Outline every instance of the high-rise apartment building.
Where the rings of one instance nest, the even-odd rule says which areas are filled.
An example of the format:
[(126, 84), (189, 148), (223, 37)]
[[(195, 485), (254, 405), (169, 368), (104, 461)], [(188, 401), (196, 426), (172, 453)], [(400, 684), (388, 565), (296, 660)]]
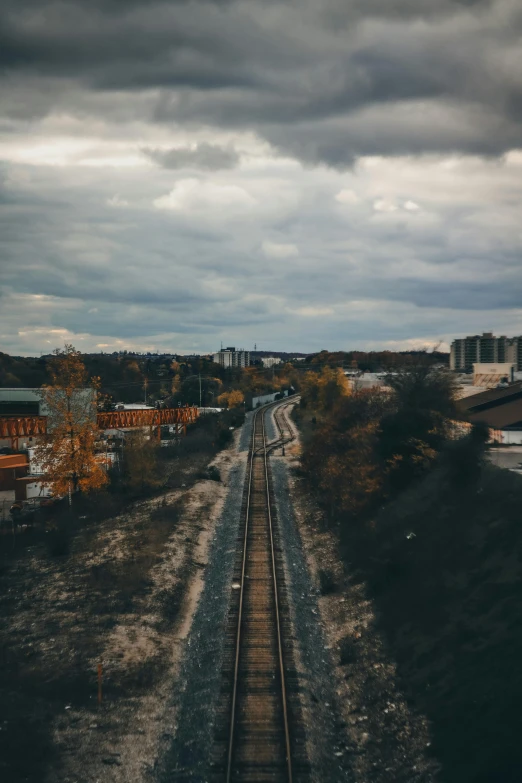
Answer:
[(489, 364), (498, 363), (512, 363), (517, 371), (522, 371), (522, 337), (507, 338), (506, 336), (496, 337), (489, 331), (480, 335), (476, 335), (454, 340), (451, 346), (450, 357), (450, 369), (458, 371), (471, 372), (475, 363)]
[(228, 347), (213, 354), (213, 361), (225, 368), (242, 367), (247, 367), (250, 363), (250, 352), (241, 350), (236, 351), (235, 347)]

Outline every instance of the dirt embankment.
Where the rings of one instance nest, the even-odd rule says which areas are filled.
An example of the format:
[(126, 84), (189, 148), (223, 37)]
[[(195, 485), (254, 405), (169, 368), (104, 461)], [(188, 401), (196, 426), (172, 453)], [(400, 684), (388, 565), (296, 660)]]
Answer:
[(456, 484), (443, 470), (433, 471), (425, 480), (392, 503), (376, 518), (371, 542), (374, 560), (364, 566), (379, 610), (379, 624), (397, 660), (401, 676), (408, 685), (411, 696), (430, 720), (433, 736), (432, 751), (442, 765), (442, 779), (447, 783), (518, 783), (522, 778), (522, 750), (517, 731), (522, 693), (522, 675), (519, 663), (522, 655), (522, 539), (520, 521), (522, 482), (519, 476), (487, 465), (476, 483)]
[[(398, 714), (398, 751), (406, 760), (419, 739), (426, 738), (426, 753), (439, 767), (438, 778), (445, 783), (518, 783), (522, 778), (522, 750), (516, 729), (522, 697), (522, 676), (519, 663), (522, 653), (522, 539), (520, 521), (522, 482), (519, 476), (488, 464), (481, 467), (454, 446), (443, 454), (435, 467), (371, 518), (343, 519), (327, 524), (303, 488), (302, 529), (324, 595), (320, 602), (347, 682), (341, 689), (343, 703), (371, 704), (373, 697), (384, 721)], [(392, 746), (393, 731), (387, 738), (375, 712), (375, 731), (371, 730), (372, 714), (366, 708), (360, 718), (371, 728), (364, 730), (369, 742), (377, 740), (384, 751)], [(390, 683), (399, 691), (400, 701), (389, 691), (387, 710), (381, 700)], [(412, 723), (405, 710), (423, 717)], [(367, 686), (373, 682), (378, 687), (374, 697)], [(392, 780), (402, 779), (394, 771)], [(356, 723), (357, 715), (347, 719)]]
[(437, 776), (437, 765), (428, 757), (431, 738), (426, 718), (409, 703), (397, 674), (396, 662), (376, 624), (376, 607), (368, 597), (367, 586), (361, 578), (353, 579), (342, 562), (338, 539), (325, 526), (322, 514), (307, 490), (306, 482), (299, 474), (299, 441), (294, 441), (291, 451), (292, 457), (287, 463), (290, 470), (290, 490), (296, 518), (311, 575), (319, 592), (318, 604), (326, 641), (334, 662), (335, 688), (347, 735), (346, 745), (355, 778), (359, 783), (388, 783), (394, 781), (431, 783)]
[[(185, 478), (186, 487), (170, 491), (160, 497), (134, 504), (122, 515), (83, 528), (74, 539), (69, 556), (54, 558), (40, 541), (4, 559), (0, 579), (0, 609), (3, 620), (0, 635), (1, 666), (0, 671), (0, 777), (10, 783), (122, 782), (145, 780), (155, 764), (158, 746), (175, 720), (168, 697), (175, 686), (183, 646), (201, 587), (201, 573), (206, 563), (207, 545), (225, 498), (227, 474), (236, 457), (234, 445), (213, 460), (221, 475), (222, 482)], [(102, 664), (103, 702), (97, 703), (97, 664)]]

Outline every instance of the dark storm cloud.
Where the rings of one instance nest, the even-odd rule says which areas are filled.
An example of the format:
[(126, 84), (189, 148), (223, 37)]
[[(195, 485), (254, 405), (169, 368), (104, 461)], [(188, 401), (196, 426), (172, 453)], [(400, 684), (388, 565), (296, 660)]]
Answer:
[[(302, 348), (323, 347), (323, 338), (342, 346), (351, 336), (382, 341), (466, 329), (474, 331), (501, 323), (494, 313), (515, 312), (522, 301), (521, 244), (519, 219), (521, 154), (495, 157), (522, 145), (522, 65), (519, 46), (522, 24), (521, 0), (90, 0), (4, 0), (0, 4), (0, 258), (3, 293), (0, 338), (29, 352), (59, 342), (62, 329), (96, 342), (139, 341), (157, 335), (193, 335), (202, 351), (217, 346), (220, 339), (259, 341), (264, 334), (288, 342), (297, 334)], [(489, 323), (476, 322), (487, 311)]]
[(143, 148), (142, 152), (149, 158), (166, 169), (173, 169), (194, 168), (211, 171), (235, 168), (239, 162), (239, 154), (232, 148), (206, 143), (201, 143), (192, 148), (181, 148), (161, 149)]
[[(0, 13), (0, 63), (6, 78), (3, 103), (15, 112), (28, 111), (27, 104), (34, 99), (37, 114), (54, 108), (83, 111), (81, 92), (160, 90), (156, 103), (146, 105), (149, 118), (161, 123), (186, 122), (255, 130), (279, 148), (312, 162), (322, 161), (339, 166), (350, 164), (356, 155), (460, 151), (489, 155), (501, 153), (520, 139), (522, 120), (522, 67), (517, 53), (522, 25), (522, 11), (514, 0), (303, 0), (291, 2), (138, 2), (52, 3), (9, 0)], [(93, 112), (116, 114), (124, 96), (115, 95), (112, 105), (91, 103)], [(31, 93), (31, 86), (43, 80), (44, 89)], [(136, 112), (144, 112), (144, 106), (137, 101)], [(18, 100), (8, 93), (15, 89)]]

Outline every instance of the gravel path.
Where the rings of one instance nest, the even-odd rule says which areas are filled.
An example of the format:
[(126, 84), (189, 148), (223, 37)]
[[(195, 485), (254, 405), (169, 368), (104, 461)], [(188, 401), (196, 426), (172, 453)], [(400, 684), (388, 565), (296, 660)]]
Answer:
[(229, 492), (211, 544), (202, 595), (194, 618), (180, 677), (181, 689), (174, 697), (178, 717), (175, 737), (165, 737), (165, 752), (156, 777), (157, 783), (192, 781), (205, 782), (211, 752), (215, 709), (219, 695), (222, 655), (236, 546), (246, 468), (245, 459), (231, 469), (229, 476)]
[(292, 609), (295, 637), (297, 642), (304, 696), (307, 703), (304, 713), (308, 714), (307, 729), (314, 778), (318, 781), (354, 781), (347, 760), (346, 733), (339, 716), (331, 656), (323, 635), (317, 602), (318, 593), (311, 580), (296, 523), (289, 488), (288, 469), (284, 458), (272, 457), (271, 468), (278, 522), (284, 544), (284, 554), (286, 562), (287, 584)]

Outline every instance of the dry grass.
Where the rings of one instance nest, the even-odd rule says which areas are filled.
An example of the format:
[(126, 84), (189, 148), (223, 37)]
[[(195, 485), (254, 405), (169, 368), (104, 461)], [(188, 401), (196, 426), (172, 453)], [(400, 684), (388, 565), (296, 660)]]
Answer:
[[(179, 487), (158, 497), (130, 503), (124, 495), (105, 493), (95, 499), (85, 499), (80, 516), (69, 531), (67, 552), (59, 553), (47, 544), (49, 534), (38, 528), (18, 540), (14, 549), (5, 547), (0, 553), (0, 700), (3, 714), (0, 735), (0, 777), (11, 783), (40, 783), (46, 778), (53, 783), (67, 779), (72, 764), (72, 779), (113, 779), (118, 767), (101, 759), (102, 748), (110, 749), (139, 703), (148, 700), (144, 715), (156, 713), (164, 702), (148, 698), (172, 669), (177, 641), (175, 629), (199, 560), (198, 545), (204, 524), (210, 527), (223, 487), (207, 492), (194, 487), (198, 473), (209, 463), (207, 454), (195, 453), (184, 459), (167, 459)], [(131, 771), (121, 761), (122, 780), (137, 779), (142, 759), (131, 744), (127, 750)], [(104, 664), (104, 712), (96, 714), (96, 665), (101, 659)], [(143, 736), (155, 738), (160, 726), (153, 718)], [(90, 725), (102, 727), (103, 733), (96, 739)], [(148, 739), (143, 753), (151, 753), (152, 739)], [(113, 722), (111, 709), (117, 705), (118, 721)], [(97, 769), (89, 778), (81, 767)]]

